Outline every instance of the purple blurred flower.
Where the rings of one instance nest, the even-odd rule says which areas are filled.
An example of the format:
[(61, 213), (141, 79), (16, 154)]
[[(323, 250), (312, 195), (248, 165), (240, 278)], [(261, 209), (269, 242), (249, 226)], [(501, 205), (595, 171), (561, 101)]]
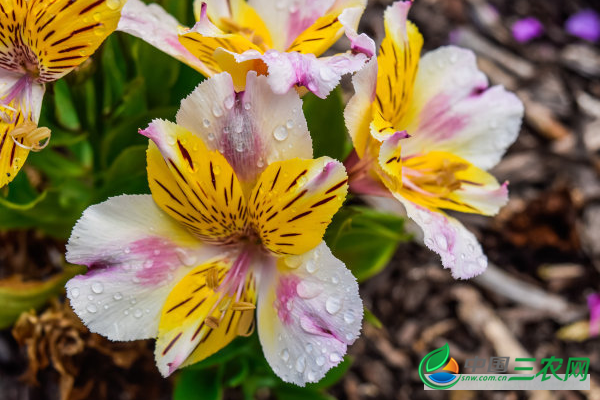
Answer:
[(595, 293), (588, 296), (587, 300), (590, 313), (590, 337), (594, 337), (600, 335), (600, 294)]
[(533, 17), (528, 17), (523, 19), (519, 20), (513, 24), (512, 28), (512, 32), (513, 36), (518, 42), (523, 43), (527, 42), (542, 35), (544, 32), (544, 27), (541, 22), (537, 19)]
[(590, 9), (585, 9), (571, 16), (566, 22), (565, 27), (566, 31), (572, 35), (595, 43), (600, 37), (600, 16), (594, 11)]

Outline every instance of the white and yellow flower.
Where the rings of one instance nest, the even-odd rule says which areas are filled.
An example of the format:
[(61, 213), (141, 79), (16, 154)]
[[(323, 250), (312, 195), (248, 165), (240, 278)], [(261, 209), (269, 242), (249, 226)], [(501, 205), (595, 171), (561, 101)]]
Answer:
[(302, 111), (302, 102), (295, 90), (282, 95), (273, 94), (264, 76), (249, 72), (245, 92), (236, 93), (231, 76), (223, 72), (202, 83), (181, 105), (176, 124), (158, 119), (141, 132), (152, 140), (147, 153), (149, 186), (153, 195), (121, 196), (87, 209), (74, 229), (68, 245), (68, 261), (89, 266), (88, 274), (73, 278), (66, 286), (73, 309), (91, 330), (114, 340), (157, 338), (156, 361), (161, 374), (170, 375), (175, 369), (197, 362), (221, 349), (237, 336), (250, 334), (254, 326), (254, 310), (257, 306), (257, 330), (266, 357), (275, 372), (286, 381), (301, 385), (316, 381), (341, 360), (347, 348), (359, 335), (363, 313), (357, 282), (341, 261), (336, 259), (321, 239), (332, 217), (344, 201), (347, 191), (347, 177), (343, 164), (326, 157), (312, 160), (312, 143)]
[(41, 150), (49, 141), (50, 131), (46, 128), (37, 128), (46, 83), (54, 81), (64, 76), (90, 57), (111, 32), (116, 29), (125, 0), (82, 0), (78, 1), (66, 0), (0, 0), (0, 188), (12, 181), (24, 163), (30, 151)]
[(489, 89), (487, 78), (477, 68), (474, 53), (452, 46), (444, 47), (428, 53), (420, 60), (423, 39), (415, 25), (406, 20), (411, 5), (410, 1), (398, 1), (387, 8), (384, 15), (386, 36), (381, 45), (377, 59), (373, 58), (366, 67), (354, 76), (355, 95), (349, 102), (345, 111), (346, 123), (354, 143), (356, 153), (347, 161), (351, 191), (370, 196), (369, 200), (389, 209), (397, 208), (398, 203), (384, 197), (393, 197), (403, 205), (409, 217), (423, 229), (425, 245), (441, 255), (443, 266), (451, 269), (454, 277), (466, 279), (482, 273), (487, 265), (487, 260), (475, 238), (462, 224), (441, 210), (493, 215), (507, 202), (507, 184), (500, 184), (486, 170), (494, 166), (518, 135), (523, 114), (523, 106), (516, 96), (497, 86)]
[[(320, 1), (294, 0), (280, 0), (274, 4), (271, 0), (208, 0), (195, 2), (196, 25), (190, 29), (180, 28), (176, 20), (157, 5), (146, 5), (139, 0), (130, 0), (124, 10), (119, 29), (141, 38), (160, 49), (186, 63), (208, 77), (223, 71), (230, 73), (238, 91), (244, 89), (247, 71), (252, 70), (268, 76), (268, 82), (276, 93), (282, 94), (295, 86), (303, 87), (321, 97), (326, 97), (339, 82), (342, 75), (358, 71), (374, 52), (374, 43), (365, 35), (357, 35), (356, 30), (367, 0), (326, 0)], [(345, 33), (350, 40), (352, 52), (326, 57), (320, 57)]]

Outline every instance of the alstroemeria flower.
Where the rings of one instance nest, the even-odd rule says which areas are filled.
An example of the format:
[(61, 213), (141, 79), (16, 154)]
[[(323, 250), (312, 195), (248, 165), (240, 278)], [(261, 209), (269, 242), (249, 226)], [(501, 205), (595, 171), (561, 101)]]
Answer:
[(524, 108), (516, 96), (499, 87), (488, 88), (488, 80), (477, 68), (474, 54), (470, 51), (451, 46), (438, 49), (427, 54), (420, 60), (423, 39), (415, 26), (406, 20), (411, 2), (396, 2), (385, 10), (386, 36), (382, 43), (377, 59), (372, 59), (366, 67), (354, 76), (355, 95), (349, 102), (345, 111), (346, 123), (353, 140), (356, 151), (347, 162), (351, 190), (360, 194), (393, 197), (402, 203), (409, 217), (423, 229), (425, 245), (441, 255), (443, 266), (451, 269), (454, 277), (465, 279), (481, 273), (487, 267), (487, 260), (475, 238), (462, 224), (441, 210), (493, 215), (507, 202), (507, 184), (500, 184), (486, 171), (497, 163), (506, 149), (518, 136)]
[(91, 330), (114, 340), (157, 338), (155, 355), (159, 370), (166, 377), (176, 369), (197, 362), (221, 349), (237, 336), (253, 332), (255, 303), (257, 307), (257, 326), (264, 353), (273, 370), (284, 380), (301, 385), (316, 381), (341, 360), (347, 348), (359, 335), (362, 318), (362, 305), (356, 280), (321, 240), (332, 217), (344, 201), (347, 191), (347, 177), (343, 164), (327, 157), (312, 160), (312, 145), (298, 94), (294, 90), (284, 95), (273, 94), (264, 77), (250, 71), (245, 92), (236, 93), (230, 74), (224, 72), (202, 83), (181, 105), (176, 124), (158, 119), (141, 132), (152, 140), (147, 154), (150, 195), (116, 197), (88, 209), (74, 229), (68, 245), (68, 261), (89, 266), (88, 274), (69, 280), (66, 289), (74, 310)]
[(70, 0), (18, 0), (0, 0), (0, 188), (12, 181), (25, 162), (30, 150), (41, 150), (49, 141), (50, 131), (46, 128), (37, 128), (46, 83), (54, 81), (64, 76), (91, 56), (109, 34), (116, 29), (125, 0), (107, 0), (103, 1), (87, 0), (74, 1)]
[[(342, 75), (359, 71), (374, 52), (374, 42), (364, 34), (358, 36), (356, 29), (366, 4), (366, 0), (324, 0), (319, 2), (303, 0), (281, 0), (275, 4), (266, 0), (211, 0), (195, 2), (197, 24), (191, 29), (178, 28), (178, 23), (157, 5), (147, 6), (139, 0), (129, 0), (118, 28), (140, 38), (193, 67), (206, 76), (211, 76), (226, 70), (232, 75), (237, 91), (244, 90), (247, 72), (252, 69), (260, 74), (268, 74), (268, 81), (275, 93), (283, 94), (296, 85), (304, 87), (323, 99), (338, 84)], [(351, 41), (352, 52), (326, 57), (318, 57), (333, 45), (344, 33)]]

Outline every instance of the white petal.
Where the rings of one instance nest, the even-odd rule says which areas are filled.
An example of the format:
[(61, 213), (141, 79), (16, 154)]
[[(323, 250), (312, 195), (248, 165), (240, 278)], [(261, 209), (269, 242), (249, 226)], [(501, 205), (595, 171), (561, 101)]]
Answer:
[(251, 60), (261, 60), (268, 66), (268, 75), (267, 79), (273, 91), (279, 94), (284, 94), (288, 92), (295, 86), (303, 86), (321, 98), (326, 98), (329, 94), (339, 83), (342, 76), (346, 74), (358, 71), (363, 67), (368, 59), (366, 55), (362, 53), (353, 54), (349, 52), (328, 57), (317, 58), (312, 54), (303, 54), (296, 52), (280, 52), (276, 50), (270, 50), (263, 54), (252, 50), (239, 54), (228, 52), (239, 64)]
[(364, 33), (359, 35), (357, 32), (359, 22), (364, 12), (365, 4), (364, 4), (359, 7), (352, 7), (344, 9), (338, 18), (344, 27), (346, 37), (351, 41), (351, 50), (362, 53), (370, 57), (374, 55), (376, 50), (374, 41)]
[(29, 119), (33, 122), (37, 123), (39, 121), (43, 98), (45, 91), (45, 85), (35, 82), (30, 76), (17, 73), (0, 68), (0, 119), (4, 119), (8, 115), (12, 115), (10, 108), (18, 109), (25, 115), (29, 115)]
[(371, 111), (372, 104), (375, 99), (376, 91), (378, 66), (376, 58), (372, 58), (363, 69), (356, 73), (352, 79), (355, 92), (354, 96), (349, 100), (344, 111), (345, 123), (351, 137), (356, 150), (359, 156), (362, 157), (366, 149), (370, 136), (370, 125), (372, 116)]
[(156, 206), (150, 195), (119, 196), (87, 209), (74, 228), (67, 247), (67, 260), (71, 263), (89, 266), (88, 273), (72, 278), (67, 284), (67, 294), (74, 310), (92, 332), (101, 334), (112, 340), (134, 340), (156, 337), (160, 313), (164, 302), (173, 286), (193, 267), (217, 253), (215, 249), (200, 242)]
[(158, 4), (152, 4), (146, 5), (140, 0), (128, 0), (122, 11), (121, 18), (118, 25), (118, 30), (135, 36), (145, 41), (158, 49), (183, 62), (207, 76), (211, 74), (210, 69), (191, 53), (179, 42), (178, 35), (179, 28), (181, 24)]
[(303, 0), (299, 1), (295, 0), (277, 0), (274, 5), (272, 0), (249, 0), (248, 4), (254, 8), (265, 23), (270, 32), (273, 40), (274, 48), (281, 51), (286, 50), (292, 43), (296, 37), (312, 24), (320, 17), (326, 14), (333, 4), (335, 0), (327, 0), (311, 1)]
[(264, 76), (258, 76), (252, 71), (247, 74), (246, 92), (236, 93), (229, 73), (219, 74), (200, 84), (192, 94), (182, 101), (177, 117), (178, 124), (201, 137), (209, 149), (219, 151), (225, 156), (241, 181), (254, 182), (262, 171), (272, 162), (294, 158), (312, 158), (312, 142), (302, 110), (302, 102), (294, 90), (281, 95), (273, 93)]
[[(487, 267), (487, 258), (483, 253), (480, 245), (474, 235), (470, 232), (456, 219), (440, 213), (436, 213), (401, 198), (396, 199), (370, 196), (365, 196), (364, 199), (375, 208), (402, 216), (408, 216), (420, 228), (416, 233), (420, 235), (426, 247), (440, 255), (444, 268), (449, 268), (454, 279), (469, 279), (483, 273)], [(409, 224), (406, 229), (410, 229)]]
[(421, 60), (415, 85), (413, 102), (409, 115), (419, 115), (406, 128), (412, 137), (403, 143), (403, 154), (408, 155), (435, 150), (449, 151), (462, 157), (483, 169), (488, 169), (496, 165), (508, 147), (515, 141), (520, 129), (524, 110), (521, 101), (513, 94), (498, 86), (488, 89), (488, 81), (484, 74), (477, 68), (475, 56), (471, 51), (452, 46), (438, 49), (427, 54)]
[(327, 371), (339, 363), (347, 351), (347, 347), (357, 339), (362, 325), (363, 307), (359, 294), (356, 280), (342, 262), (334, 257), (326, 245), (322, 243), (311, 251), (299, 256), (292, 256), (280, 261), (278, 269), (271, 278), (261, 277), (261, 290), (259, 294), (258, 315), (258, 332), (265, 356), (275, 373), (285, 381), (302, 386), (308, 382), (315, 382), (321, 379)]

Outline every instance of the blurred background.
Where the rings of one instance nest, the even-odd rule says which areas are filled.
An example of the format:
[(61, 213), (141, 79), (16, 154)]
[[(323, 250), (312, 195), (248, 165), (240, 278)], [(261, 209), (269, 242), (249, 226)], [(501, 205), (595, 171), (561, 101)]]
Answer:
[[(49, 87), (41, 123), (53, 129), (52, 148), (32, 156), (17, 179), (0, 193), (0, 394), (1, 400), (156, 399), (328, 399), (600, 399), (600, 271), (600, 24), (598, 0), (555, 2), (543, 0), (416, 0), (410, 15), (425, 37), (425, 51), (450, 43), (472, 49), (490, 81), (516, 92), (526, 106), (524, 125), (517, 141), (493, 172), (499, 181), (510, 180), (510, 202), (496, 218), (460, 216), (481, 242), (491, 264), (485, 274), (470, 281), (454, 281), (437, 256), (410, 239), (401, 219), (365, 212), (357, 200), (332, 224), (334, 253), (349, 263), (361, 282), (361, 295), (368, 310), (362, 336), (350, 349), (348, 357), (320, 383), (301, 390), (282, 383), (268, 369), (256, 338), (238, 340), (215, 356), (165, 381), (153, 365), (153, 342), (113, 343), (88, 332), (64, 301), (63, 283), (82, 269), (64, 264), (64, 246), (73, 225), (87, 206), (123, 193), (148, 193), (145, 174), (145, 139), (134, 133), (154, 118), (173, 118), (180, 100), (203, 79), (196, 73), (136, 39), (120, 33), (111, 36), (96, 55), (73, 74)], [(524, 357), (590, 357), (591, 391), (482, 392), (424, 391), (417, 368), (423, 356), (447, 342), (461, 369), (468, 358), (497, 356)], [(346, 155), (345, 131), (340, 113), (352, 90), (348, 80), (325, 102), (307, 95), (304, 108), (318, 153)], [(379, 42), (383, 39), (382, 13), (390, 1), (370, 0), (360, 28)], [(190, 0), (167, 0), (159, 2), (184, 24), (193, 24)], [(364, 259), (357, 259), (345, 243), (355, 243), (362, 238)]]

